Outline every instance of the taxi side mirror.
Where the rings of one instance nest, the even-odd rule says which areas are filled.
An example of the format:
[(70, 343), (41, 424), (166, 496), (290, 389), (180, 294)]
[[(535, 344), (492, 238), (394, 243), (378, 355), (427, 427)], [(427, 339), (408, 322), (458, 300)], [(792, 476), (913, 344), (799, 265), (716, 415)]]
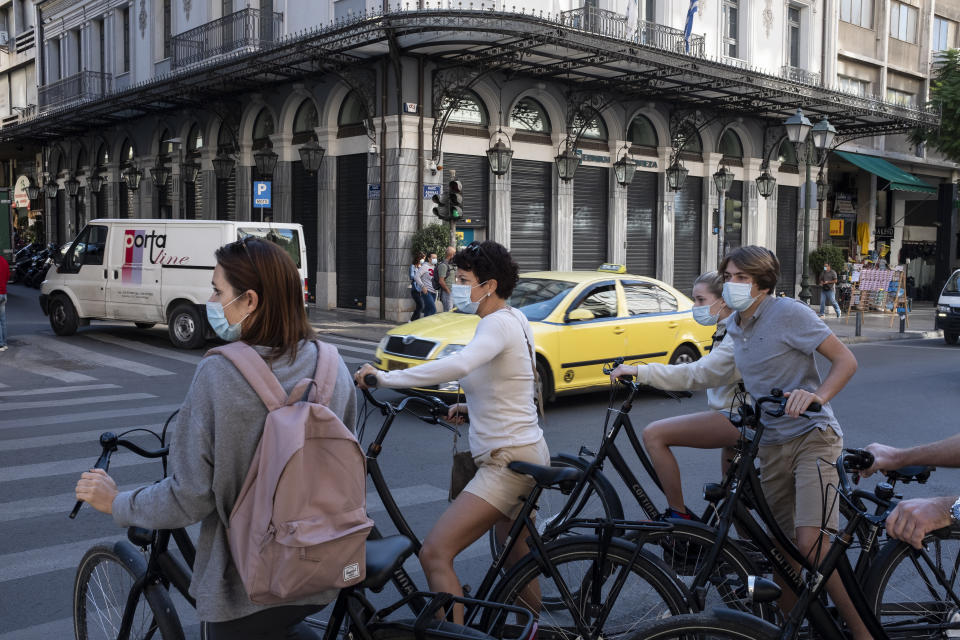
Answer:
[(595, 314), (587, 309), (578, 308), (571, 311), (567, 316), (567, 320), (570, 322), (577, 322), (591, 320), (595, 319)]

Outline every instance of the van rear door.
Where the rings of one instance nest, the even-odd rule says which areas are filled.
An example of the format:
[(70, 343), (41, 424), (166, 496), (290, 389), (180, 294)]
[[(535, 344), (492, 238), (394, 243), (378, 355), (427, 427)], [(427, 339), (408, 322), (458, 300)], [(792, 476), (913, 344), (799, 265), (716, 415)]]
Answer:
[(165, 322), (161, 305), (160, 291), (161, 287), (160, 262), (163, 258), (166, 241), (165, 224), (152, 224), (148, 221), (135, 221), (128, 225), (114, 225), (108, 240), (109, 252), (109, 267), (106, 297), (107, 318), (140, 322)]

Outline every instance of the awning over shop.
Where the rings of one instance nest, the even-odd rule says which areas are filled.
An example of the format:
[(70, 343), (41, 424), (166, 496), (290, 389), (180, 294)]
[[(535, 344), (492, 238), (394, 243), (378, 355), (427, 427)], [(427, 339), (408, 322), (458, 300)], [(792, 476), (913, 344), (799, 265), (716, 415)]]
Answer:
[(936, 194), (937, 188), (927, 184), (915, 176), (878, 157), (849, 152), (837, 151), (835, 153), (849, 162), (889, 182), (889, 189), (895, 190)]

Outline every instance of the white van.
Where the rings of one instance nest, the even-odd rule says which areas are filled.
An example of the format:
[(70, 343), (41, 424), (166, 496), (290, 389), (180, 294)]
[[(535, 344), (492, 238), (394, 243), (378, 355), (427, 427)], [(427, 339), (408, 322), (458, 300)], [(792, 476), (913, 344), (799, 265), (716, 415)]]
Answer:
[(960, 268), (950, 276), (939, 297), (934, 328), (943, 330), (944, 338), (947, 344), (953, 345), (957, 344), (960, 337)]
[(98, 219), (90, 222), (79, 234), (56, 269), (51, 269), (41, 287), (40, 303), (56, 335), (71, 335), (92, 319), (132, 321), (140, 328), (148, 328), (158, 323), (167, 323), (170, 341), (179, 348), (199, 348), (210, 333), (204, 305), (212, 293), (211, 276), (216, 263), (214, 253), (219, 247), (247, 236), (266, 238), (284, 248), (297, 264), (307, 292), (306, 256), (302, 227), (298, 224), (195, 220), (127, 219)]

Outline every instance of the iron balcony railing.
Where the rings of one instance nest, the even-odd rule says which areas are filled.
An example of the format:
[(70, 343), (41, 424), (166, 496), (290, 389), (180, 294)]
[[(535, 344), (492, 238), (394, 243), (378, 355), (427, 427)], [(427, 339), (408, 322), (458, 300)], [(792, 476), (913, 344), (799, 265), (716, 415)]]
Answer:
[(573, 28), (604, 36), (630, 41), (668, 51), (688, 54), (693, 56), (704, 57), (704, 36), (691, 35), (688, 50), (683, 31), (650, 21), (637, 20), (635, 25), (629, 24), (627, 18), (622, 14), (591, 6), (586, 6), (560, 13), (560, 23)]
[(228, 15), (172, 37), (171, 41), (172, 57), (172, 69), (198, 63), (217, 56), (240, 50), (260, 49), (265, 43), (272, 43), (280, 40), (283, 14), (278, 12), (262, 12), (257, 9), (248, 8)]
[(38, 88), (38, 103), (41, 111), (46, 111), (60, 106), (105, 97), (112, 89), (112, 75), (105, 73), (93, 71), (82, 71), (78, 73)]
[(804, 69), (791, 66), (782, 66), (780, 76), (785, 79), (806, 84), (814, 85), (818, 86), (822, 85), (822, 78), (820, 73), (812, 72)]

